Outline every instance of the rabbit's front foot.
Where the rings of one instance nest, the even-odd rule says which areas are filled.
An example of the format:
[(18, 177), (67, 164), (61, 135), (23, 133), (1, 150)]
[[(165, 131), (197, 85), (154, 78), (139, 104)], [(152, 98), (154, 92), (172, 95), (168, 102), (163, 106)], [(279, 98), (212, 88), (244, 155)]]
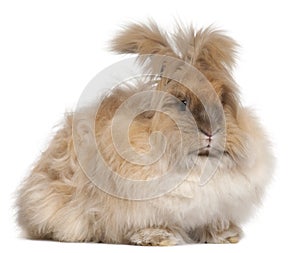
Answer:
[(208, 231), (207, 232), (209, 235), (206, 242), (209, 243), (238, 243), (242, 236), (242, 230), (237, 226), (230, 222), (225, 221), (222, 222), (217, 222), (208, 227)]
[(143, 246), (172, 246), (186, 243), (182, 236), (176, 231), (166, 228), (146, 228), (137, 231), (129, 239), (131, 244)]
[(242, 231), (239, 227), (228, 221), (217, 221), (207, 226), (200, 228), (196, 230), (192, 237), (196, 242), (207, 243), (217, 243), (215, 244), (224, 243), (238, 243), (242, 236)]

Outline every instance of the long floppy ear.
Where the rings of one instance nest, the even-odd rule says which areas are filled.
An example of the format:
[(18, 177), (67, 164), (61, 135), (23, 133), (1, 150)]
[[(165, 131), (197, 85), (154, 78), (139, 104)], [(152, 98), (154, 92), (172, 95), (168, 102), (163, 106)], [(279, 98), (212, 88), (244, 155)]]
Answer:
[(167, 39), (167, 34), (162, 32), (158, 27), (157, 24), (150, 20), (148, 25), (136, 24), (132, 24), (125, 27), (112, 41), (111, 49), (116, 52), (121, 53), (147, 54), (155, 54), (168, 55), (174, 56), (173, 51), (170, 46)]
[(217, 71), (215, 70), (224, 71), (229, 71), (233, 68), (235, 61), (236, 49), (238, 45), (234, 40), (227, 36), (222, 31), (213, 29), (211, 26), (205, 29), (202, 29), (196, 32), (193, 27), (185, 28), (178, 26), (177, 31), (174, 36), (176, 46), (181, 55), (181, 58), (193, 65), (199, 69)]

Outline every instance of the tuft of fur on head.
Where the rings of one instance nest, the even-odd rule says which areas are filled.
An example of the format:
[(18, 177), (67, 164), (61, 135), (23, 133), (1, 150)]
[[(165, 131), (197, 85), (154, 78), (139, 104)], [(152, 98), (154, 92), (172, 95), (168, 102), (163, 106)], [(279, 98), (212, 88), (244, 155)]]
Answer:
[(237, 43), (232, 39), (226, 35), (225, 35), (223, 31), (215, 29), (211, 26), (205, 29), (201, 29), (197, 31), (192, 27), (185, 28), (179, 25), (178, 24), (177, 30), (174, 36), (175, 47), (179, 53), (181, 59), (195, 66), (199, 69), (206, 70), (225, 71), (232, 70), (235, 62)]
[(130, 24), (111, 41), (111, 49), (116, 52), (125, 54), (156, 54), (172, 56), (179, 58), (203, 71), (222, 71), (228, 74), (233, 69), (235, 63), (236, 49), (238, 45), (233, 39), (225, 35), (223, 31), (215, 29), (211, 26), (207, 28), (197, 31), (192, 26), (188, 27), (184, 27), (178, 24), (175, 33), (167, 33), (161, 30), (155, 22), (149, 20), (149, 24)]
[(125, 27), (125, 29), (118, 34), (111, 43), (111, 49), (116, 52), (121, 53), (148, 54), (174, 55), (167, 39), (167, 34), (162, 32), (158, 27), (156, 23), (151, 20), (148, 25), (138, 24), (132, 24)]

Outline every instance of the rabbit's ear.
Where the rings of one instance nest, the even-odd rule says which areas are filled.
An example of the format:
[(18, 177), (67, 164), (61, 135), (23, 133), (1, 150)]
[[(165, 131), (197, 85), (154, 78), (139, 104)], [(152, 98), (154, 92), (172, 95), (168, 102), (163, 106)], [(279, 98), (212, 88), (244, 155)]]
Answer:
[(119, 33), (112, 41), (111, 46), (112, 51), (120, 53), (148, 54), (174, 55), (173, 51), (170, 46), (167, 39), (167, 34), (163, 33), (153, 21), (149, 21), (148, 25), (137, 24), (133, 24), (126, 26), (124, 30)]
[(199, 69), (206, 70), (213, 70), (211, 71), (219, 70), (223, 70), (230, 71), (234, 67), (237, 44), (234, 40), (227, 36), (220, 30), (216, 30), (211, 27), (197, 31), (194, 30), (193, 27), (185, 28), (178, 26), (177, 31), (174, 36), (176, 47), (179, 52), (182, 59), (190, 63)]

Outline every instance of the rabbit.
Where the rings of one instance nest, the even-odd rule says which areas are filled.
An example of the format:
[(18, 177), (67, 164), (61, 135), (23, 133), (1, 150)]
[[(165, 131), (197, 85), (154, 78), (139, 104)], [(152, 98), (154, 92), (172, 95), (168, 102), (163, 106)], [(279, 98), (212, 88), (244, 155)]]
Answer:
[[(196, 243), (236, 243), (244, 236), (241, 227), (250, 217), (260, 204), (273, 173), (273, 159), (270, 142), (252, 110), (241, 105), (238, 87), (231, 74), (235, 63), (237, 43), (221, 31), (210, 27), (198, 31), (191, 27), (178, 26), (173, 33), (165, 33), (152, 21), (146, 24), (132, 23), (118, 33), (111, 43), (112, 50), (117, 53), (138, 55), (141, 65), (146, 62), (144, 56), (151, 55), (145, 67), (149, 73), (160, 73), (155, 84), (152, 79), (114, 87), (110, 92), (103, 94), (100, 106), (87, 106), (80, 111), (66, 114), (64, 121), (47, 148), (41, 155), (30, 174), (21, 185), (17, 197), (17, 221), (26, 237), (33, 239), (48, 239), (66, 242), (97, 242), (119, 244), (162, 246)], [(93, 121), (94, 133), (86, 123), (89, 119)], [(103, 160), (113, 175), (106, 175)], [(125, 103), (135, 96), (134, 103)], [(97, 184), (97, 180), (102, 180), (102, 187)], [(210, 173), (203, 179), (205, 171)], [(98, 150), (103, 161), (97, 155)], [(91, 168), (85, 170), (84, 165)]]

